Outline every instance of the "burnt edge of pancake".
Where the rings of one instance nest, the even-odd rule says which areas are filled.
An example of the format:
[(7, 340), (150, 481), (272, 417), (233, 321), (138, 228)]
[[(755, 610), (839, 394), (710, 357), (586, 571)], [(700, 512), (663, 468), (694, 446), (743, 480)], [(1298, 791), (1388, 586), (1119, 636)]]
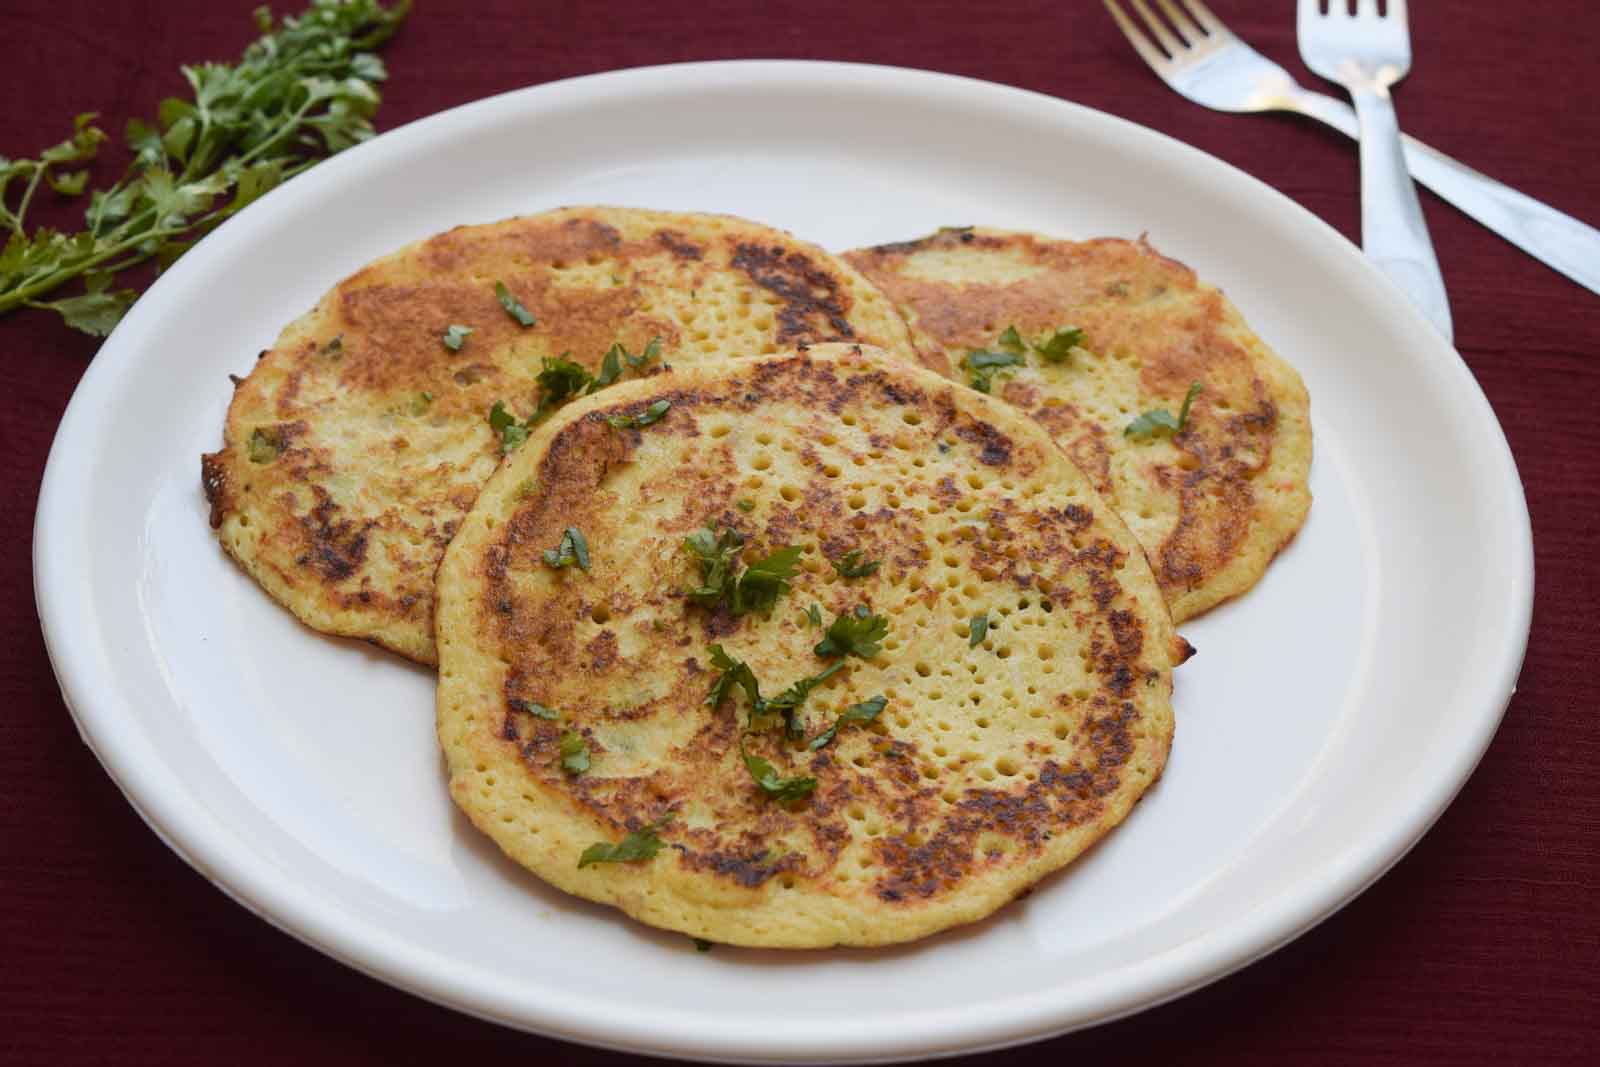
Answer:
[[(911, 829), (875, 840), (873, 894), (888, 905), (929, 900), (994, 865), (1015, 866), (1001, 839), (1023, 857), (1037, 856), (1054, 834), (1102, 819), (1104, 798), (1119, 791), (1141, 713), (1130, 698), (1136, 686), (1159, 684), (1162, 673), (1142, 664), (1146, 630), (1136, 613), (1116, 607), (1127, 553), (1105, 538), (1083, 539), (1096, 520), (1094, 508), (1077, 503), (1028, 509), (1020, 503), (1010, 513), (991, 508), (986, 516), (1005, 544), (972, 543), (973, 565), (1020, 592), (1040, 595), (1038, 568), (1069, 568), (1086, 586), (1086, 596), (1067, 594), (1052, 609), (1071, 613), (1090, 634), (1087, 655), (1098, 684), (1075, 742), (1095, 758), (1067, 763), (1041, 758), (1034, 781), (1018, 776), (1009, 788), (967, 787), (953, 804), (941, 799), (942, 786), (924, 779), (918, 744), (884, 735), (871, 742), (880, 759), (862, 770), (825, 749), (796, 756), (793, 770), (817, 777), (817, 790), (795, 809), (765, 803), (734, 837), (715, 829), (668, 824), (659, 834), (686, 867), (749, 889), (806, 868), (806, 854), (767, 855), (765, 840), (803, 831), (822, 870), (804, 870), (814, 876), (830, 870), (852, 837), (845, 821), (849, 807), (864, 802)], [(537, 491), (510, 515), (484, 553), (480, 627), (507, 648), (538, 647), (541, 661), (562, 663), (564, 676), (601, 680), (613, 661), (616, 637), (610, 628), (580, 647), (564, 613), (522, 611), (511, 581), (516, 571), (537, 566), (537, 554), (567, 525), (581, 526), (611, 468), (626, 462), (641, 441), (640, 430), (619, 432), (605, 422), (623, 407), (592, 410), (558, 431), (533, 476)], [(1000, 429), (954, 404), (951, 388), (934, 394), (878, 369), (844, 368), (798, 356), (768, 361), (724, 385), (651, 392), (672, 405), (649, 434), (697, 435), (691, 413), (703, 407), (749, 413), (778, 398), (837, 413), (866, 394), (931, 413), (934, 429), (968, 442), (996, 473), (1013, 470), (1028, 454)], [(563, 726), (526, 710), (540, 698), (540, 679), (517, 667), (512, 656), (497, 734), (533, 779), (561, 792), (597, 823), (621, 834), (660, 824), (692, 790), (694, 766), (629, 777), (563, 776), (557, 758)], [(681, 758), (714, 766), (734, 745), (741, 729), (733, 708), (712, 709)], [(695, 645), (682, 649), (687, 669), (661, 703), (699, 707), (711, 677)], [(805, 498), (809, 526), (845, 526), (850, 515), (836, 492), (813, 489)], [(730, 507), (722, 520), (763, 543), (786, 539), (781, 519), (760, 530)], [(708, 633), (762, 625), (759, 616), (707, 621)], [(935, 494), (952, 507), (963, 492), (946, 476)], [(608, 624), (626, 622), (627, 604), (608, 606)], [(597, 758), (606, 750), (592, 734), (584, 734)]]

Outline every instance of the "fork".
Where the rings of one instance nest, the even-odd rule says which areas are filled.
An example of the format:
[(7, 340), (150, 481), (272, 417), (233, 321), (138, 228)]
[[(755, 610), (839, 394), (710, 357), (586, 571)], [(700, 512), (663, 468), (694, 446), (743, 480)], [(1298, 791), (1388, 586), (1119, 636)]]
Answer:
[(1377, 0), (1357, 0), (1353, 14), (1344, 0), (1298, 0), (1297, 35), (1302, 58), (1315, 74), (1343, 85), (1352, 97), (1360, 126), (1362, 245), (1369, 258), (1411, 298), (1447, 340), (1452, 339), (1452, 325), (1447, 295), (1414, 185), (1405, 165), (1398, 121), (1389, 89), (1410, 72), (1411, 56), (1406, 0), (1387, 0), (1385, 12), (1380, 15)]
[[(1155, 17), (1143, 0), (1130, 0), (1150, 36), (1143, 35), (1115, 0), (1102, 1), (1136, 51), (1163, 81), (1186, 98), (1209, 108), (1230, 112), (1288, 111), (1311, 117), (1353, 138), (1359, 137), (1359, 121), (1354, 110), (1341, 100), (1303, 88), (1288, 72), (1240, 40), (1199, 0), (1156, 0), (1171, 21), (1172, 29)], [(1600, 295), (1600, 232), (1459, 162), (1402, 133), (1406, 162), (1414, 178), (1503, 238)]]

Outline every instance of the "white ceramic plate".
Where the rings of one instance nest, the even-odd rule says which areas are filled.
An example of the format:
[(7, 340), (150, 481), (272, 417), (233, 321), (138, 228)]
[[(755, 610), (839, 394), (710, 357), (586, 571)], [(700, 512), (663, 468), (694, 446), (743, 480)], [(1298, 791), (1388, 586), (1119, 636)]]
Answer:
[[(397, 986), (483, 1017), (582, 1042), (679, 1056), (754, 1060), (866, 1060), (971, 1050), (1040, 1038), (1134, 1011), (1190, 990), (1274, 949), (1340, 907), (1394, 863), (1444, 809), (1485, 750), (1511, 694), (1525, 645), (1532, 595), (1531, 535), (1520, 483), (1497, 420), (1457, 356), (1345, 240), (1287, 199), (1216, 160), (1155, 133), (1058, 100), (953, 77), (872, 67), (763, 62), (692, 65), (599, 75), (492, 98), (391, 132), (294, 180), (206, 239), (153, 287), (97, 355), (62, 421), (43, 484), (35, 540), (36, 591), (52, 661), (85, 739), (152, 829), (199, 871), (251, 910), (334, 957)], [(197, 457), (217, 444), (233, 373), (342, 276), (395, 246), (452, 226), (586, 202), (730, 212), (779, 225), (835, 249), (918, 236), (940, 225), (977, 223), (1075, 236), (1141, 234), (1225, 289), (1261, 334), (1302, 371), (1313, 401), (1315, 502), (1305, 529), (1251, 594), (1183, 628), (1201, 652), (1178, 677), (1176, 742), (1166, 776), (1106, 843), (991, 920), (902, 949), (789, 954), (719, 948), (711, 953), (550, 890), (506, 861), (452, 809), (433, 733), (431, 674), (388, 655), (305, 630), (226, 560), (207, 527)]]

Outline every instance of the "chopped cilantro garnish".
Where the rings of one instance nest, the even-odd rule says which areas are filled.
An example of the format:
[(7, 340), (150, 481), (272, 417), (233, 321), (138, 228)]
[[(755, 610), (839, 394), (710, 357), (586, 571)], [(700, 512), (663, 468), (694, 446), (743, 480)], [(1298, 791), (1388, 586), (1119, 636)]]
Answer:
[(881, 566), (881, 561), (877, 560), (862, 562), (863, 552), (859, 549), (852, 549), (844, 554), (839, 560), (829, 560), (837, 573), (846, 578), (855, 578), (873, 575)]
[(885, 617), (869, 613), (865, 605), (859, 605), (851, 612), (837, 616), (826, 632), (825, 638), (815, 646), (814, 651), (817, 655), (827, 657), (854, 654), (866, 660), (876, 656), (881, 649), (881, 641), (887, 634), (888, 622)]
[(852, 723), (868, 724), (875, 720), (887, 705), (887, 698), (880, 695), (852, 705), (844, 710), (834, 724), (811, 740), (807, 747), (814, 751), (824, 747), (832, 741), (840, 728)]
[(543, 562), (552, 568), (561, 569), (576, 563), (579, 568), (587, 573), (590, 569), (590, 559), (588, 545), (582, 533), (575, 527), (567, 527), (557, 547), (543, 551)]
[(1145, 412), (1130, 422), (1125, 429), (1125, 436), (1142, 440), (1148, 440), (1158, 436), (1168, 436), (1182, 431), (1186, 426), (1193, 401), (1203, 388), (1201, 381), (1193, 381), (1188, 389), (1178, 417), (1174, 418), (1166, 409), (1153, 409)]
[(450, 324), (442, 336), (442, 341), (445, 346), (453, 351), (460, 351), (467, 337), (474, 332), (473, 328), (458, 324)]
[(559, 712), (535, 702), (517, 698), (509, 698), (508, 703), (509, 707), (515, 711), (531, 714), (539, 718), (552, 721), (559, 720)]
[(501, 436), (501, 452), (508, 453), (514, 451), (527, 441), (532, 426), (540, 416), (536, 413), (524, 423), (519, 423), (514, 415), (505, 406), (503, 401), (497, 400), (491, 408), (488, 418), (491, 429)]
[(700, 953), (705, 953), (710, 951), (713, 946), (713, 942), (697, 937), (692, 939), (696, 951)]
[(588, 387), (588, 392), (592, 393), (612, 384), (619, 378), (622, 372), (622, 365), (620, 357), (623, 350), (620, 343), (614, 343), (603, 357), (599, 373), (593, 378)]
[(1071, 326), (1057, 327), (1049, 338), (1042, 338), (1033, 342), (1032, 347), (1046, 360), (1053, 363), (1061, 363), (1070, 358), (1074, 349), (1082, 345), (1085, 336), (1083, 330)]
[(797, 680), (771, 700), (761, 697), (758, 681), (748, 664), (729, 655), (719, 643), (710, 646), (712, 666), (722, 672), (704, 702), (713, 707), (720, 706), (736, 686), (744, 690), (750, 703), (749, 718), (751, 722), (766, 714), (780, 714), (784, 717), (786, 735), (796, 740), (803, 736), (803, 725), (798, 716), (798, 710), (812, 690), (843, 667), (843, 661), (831, 665), (818, 674)]
[(581, 854), (577, 865), (580, 869), (593, 864), (617, 862), (634, 862), (651, 859), (660, 851), (664, 844), (657, 835), (657, 831), (670, 820), (670, 815), (628, 834), (623, 840), (617, 843), (598, 842), (590, 846)]
[(708, 694), (705, 703), (714, 708), (720, 706), (736, 685), (744, 689), (754, 709), (764, 704), (759, 692), (759, 684), (752, 671), (747, 664), (730, 656), (720, 644), (712, 644), (710, 648), (712, 666), (722, 673)]
[(263, 464), (273, 461), (279, 455), (281, 444), (276, 434), (257, 427), (252, 433), (248, 443), (248, 458), (252, 463)]
[(752, 512), (756, 506), (755, 501), (749, 498), (740, 498), (734, 503), (740, 510), (747, 513)]
[(577, 776), (587, 771), (590, 765), (590, 754), (586, 743), (582, 735), (572, 730), (565, 730), (559, 738), (560, 763), (564, 771)]
[(659, 356), (661, 346), (659, 337), (653, 337), (638, 357), (634, 357), (621, 342), (614, 343), (602, 358), (600, 373), (588, 384), (588, 391), (592, 393), (612, 384), (620, 378), (624, 362), (630, 367), (637, 369), (644, 366)]
[(537, 319), (509, 290), (503, 282), (496, 280), (494, 290), (499, 303), (506, 312), (523, 327), (531, 327), (536, 325)]
[(981, 644), (986, 637), (990, 626), (990, 620), (985, 612), (972, 616), (969, 625), (969, 647), (976, 647)]
[(641, 412), (630, 415), (620, 415), (608, 416), (605, 421), (615, 429), (643, 428), (658, 422), (671, 407), (671, 400), (661, 399), (654, 402)]
[(1024, 365), (1026, 361), (1024, 356), (1018, 352), (983, 350), (970, 350), (963, 363), (969, 373), (969, 385), (976, 390), (986, 394), (992, 392), (992, 379), (995, 373), (1007, 367)]
[(822, 619), (820, 605), (813, 603), (804, 614), (811, 626), (820, 628), (822, 625)]
[(759, 711), (763, 713), (777, 711), (782, 713), (785, 723), (785, 733), (791, 740), (799, 740), (804, 734), (804, 725), (798, 714), (798, 709), (812, 690), (841, 669), (845, 665), (842, 659), (830, 665), (818, 674), (798, 680), (785, 690), (769, 700), (762, 702)]
[(998, 338), (998, 344), (1005, 349), (1021, 353), (1025, 349), (1026, 345), (1014, 325), (1009, 325)]
[(817, 781), (814, 777), (804, 776), (781, 778), (771, 763), (762, 757), (746, 751), (742, 737), (740, 743), (740, 752), (747, 770), (765, 795), (782, 802), (790, 802), (804, 798), (816, 788)]
[(737, 571), (740, 553), (745, 543), (743, 536), (732, 530), (724, 530), (719, 534), (708, 527), (693, 532), (684, 541), (684, 547), (697, 557), (701, 572), (701, 586), (688, 591), (689, 598), (710, 608), (725, 602), (733, 615), (740, 615), (755, 611), (770, 611), (779, 596), (789, 588), (788, 579), (796, 573), (803, 546), (790, 546), (779, 549), (753, 564), (740, 575)]
[(543, 358), (536, 380), (542, 391), (541, 408), (551, 408), (580, 393), (594, 380), (582, 365), (563, 356), (554, 359)]

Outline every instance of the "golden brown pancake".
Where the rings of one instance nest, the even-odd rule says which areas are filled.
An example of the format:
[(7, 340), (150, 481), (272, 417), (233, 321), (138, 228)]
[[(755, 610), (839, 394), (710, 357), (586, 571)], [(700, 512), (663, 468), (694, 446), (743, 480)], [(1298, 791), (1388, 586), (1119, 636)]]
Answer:
[(1139, 543), (1035, 421), (964, 386), (871, 349), (825, 344), (801, 353), (712, 362), (621, 385), (563, 408), (491, 477), (449, 548), (438, 574), (439, 728), (455, 803), (515, 861), (564, 891), (612, 905), (645, 922), (715, 942), (786, 947), (898, 943), (986, 916), (1068, 862), (1121, 821), (1162, 770), (1171, 739), (1171, 668), (1185, 654)]
[(235, 390), (219, 451), (203, 458), (203, 483), (223, 546), (271, 594), (316, 630), (368, 639), (420, 662), (435, 663), (432, 579), (445, 545), (500, 459), (504, 438), (488, 418), (497, 401), (521, 425), (554, 399), (571, 377), (540, 382), (541, 370), (563, 358), (605, 378), (607, 352), (618, 377), (627, 378), (723, 358), (723, 352), (759, 353), (810, 341), (865, 341), (913, 357), (905, 327), (886, 299), (843, 262), (782, 232), (732, 217), (593, 207), (575, 208), (449, 231), (395, 252), (343, 281), (283, 333)]
[[(1142, 240), (1099, 239), (1075, 242), (983, 228), (944, 229), (925, 239), (853, 251), (844, 256), (896, 301), (926, 361), (945, 356), (964, 381), (987, 382), (992, 393), (1032, 415), (1090, 477), (1144, 545), (1175, 620), (1181, 622), (1251, 588), (1300, 527), (1308, 510), (1311, 437), (1307, 394), (1297, 373), (1265, 345), (1222, 293)], [(1162, 411), (1175, 421), (1194, 382), (1200, 385), (1181, 431), (1138, 438), (1125, 433), (1148, 412)], [(1063, 334), (1052, 359), (1029, 341), (1047, 341), (1068, 326), (1083, 331), (1074, 348)], [(1021, 365), (985, 369), (974, 351), (1022, 356)], [(1010, 327), (1025, 344), (1000, 343)]]

